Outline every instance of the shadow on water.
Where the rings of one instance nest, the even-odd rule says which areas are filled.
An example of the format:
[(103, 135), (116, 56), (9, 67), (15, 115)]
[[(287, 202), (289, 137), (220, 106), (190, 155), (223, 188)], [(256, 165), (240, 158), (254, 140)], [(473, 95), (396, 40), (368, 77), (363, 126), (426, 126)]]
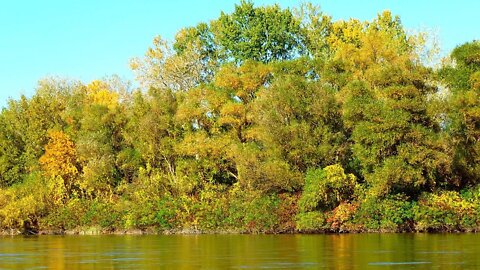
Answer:
[(480, 267), (480, 235), (474, 234), (349, 234), (345, 235), (194, 235), (146, 236), (32, 236), (0, 237), (0, 269), (162, 269), (343, 269), (463, 269)]

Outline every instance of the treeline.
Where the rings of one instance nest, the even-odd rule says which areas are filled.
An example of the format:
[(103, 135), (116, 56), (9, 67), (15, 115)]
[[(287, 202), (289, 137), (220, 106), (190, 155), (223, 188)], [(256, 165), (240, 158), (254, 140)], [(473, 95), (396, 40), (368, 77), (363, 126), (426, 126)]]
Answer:
[(438, 67), (427, 64), (436, 51), (428, 46), (428, 36), (423, 33), (408, 35), (399, 18), (386, 11), (370, 21), (334, 21), (310, 3), (294, 9), (283, 9), (277, 5), (260, 7), (242, 0), (231, 14), (222, 13), (216, 20), (180, 30), (172, 43), (157, 37), (143, 59), (133, 59), (131, 64), (141, 87), (136, 89), (115, 77), (94, 81), (88, 84), (58, 79), (41, 80), (33, 97), (9, 101), (0, 116), (0, 228), (28, 232), (69, 230), (94, 227), (107, 231), (131, 229), (167, 230), (195, 229), (205, 231), (272, 232), (364, 231), (452, 231), (475, 230), (480, 227), (480, 87), (480, 43), (475, 41), (459, 46)]

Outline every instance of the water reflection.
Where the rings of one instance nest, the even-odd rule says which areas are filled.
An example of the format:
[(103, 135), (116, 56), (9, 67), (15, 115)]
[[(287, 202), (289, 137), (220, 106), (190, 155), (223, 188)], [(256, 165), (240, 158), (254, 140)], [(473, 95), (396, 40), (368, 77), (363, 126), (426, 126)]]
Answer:
[(474, 234), (354, 234), (350, 235), (198, 235), (176, 236), (47, 236), (25, 237), (0, 237), (0, 269), (90, 269), (94, 268), (109, 269), (323, 269), (443, 269), (463, 269), (480, 267), (479, 246), (480, 235)]

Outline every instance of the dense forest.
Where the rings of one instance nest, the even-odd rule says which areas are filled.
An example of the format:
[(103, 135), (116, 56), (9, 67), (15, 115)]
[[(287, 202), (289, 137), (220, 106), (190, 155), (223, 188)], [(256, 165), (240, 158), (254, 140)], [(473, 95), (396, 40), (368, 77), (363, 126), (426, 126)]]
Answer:
[(131, 60), (131, 67), (137, 79), (135, 86), (114, 76), (88, 83), (54, 78), (41, 79), (33, 96), (10, 100), (0, 114), (0, 227), (3, 231), (28, 233), (97, 230), (104, 233), (137, 230), (153, 232), (178, 232), (182, 231), (267, 233), (304, 232), (423, 231), (474, 231), (480, 228), (480, 56), (480, 42), (474, 41), (458, 46), (444, 59), (435, 62), (438, 52), (427, 32), (409, 33), (402, 25), (400, 18), (386, 11), (370, 21), (336, 21), (310, 3), (288, 10), (277, 5), (256, 7), (252, 2), (242, 1), (229, 13), (221, 13), (217, 19), (180, 30), (172, 41), (156, 37), (144, 57)]

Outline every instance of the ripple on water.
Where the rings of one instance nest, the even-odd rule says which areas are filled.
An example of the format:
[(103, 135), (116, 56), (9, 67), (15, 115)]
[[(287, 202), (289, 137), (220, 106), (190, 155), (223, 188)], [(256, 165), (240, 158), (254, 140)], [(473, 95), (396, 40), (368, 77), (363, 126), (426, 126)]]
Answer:
[(423, 254), (462, 254), (462, 252), (460, 251), (444, 251), (441, 250), (437, 251), (421, 251), (416, 253)]
[(118, 258), (110, 259), (113, 261), (139, 261), (143, 259), (141, 258), (135, 258), (131, 257), (133, 258)]
[(26, 254), (18, 253), (0, 253), (0, 257), (15, 257), (26, 256)]
[(421, 261), (407, 261), (403, 262), (373, 262), (369, 263), (369, 265), (378, 266), (382, 266), (399, 265), (413, 265), (426, 264), (430, 264), (433, 262)]
[(243, 269), (294, 269), (299, 268), (303, 269), (306, 267), (317, 267), (321, 266), (317, 263), (309, 262), (298, 263), (278, 262), (279, 263), (275, 263), (265, 264), (260, 266), (256, 265), (255, 266), (245, 265), (241, 265), (236, 267), (232, 267), (232, 268)]

